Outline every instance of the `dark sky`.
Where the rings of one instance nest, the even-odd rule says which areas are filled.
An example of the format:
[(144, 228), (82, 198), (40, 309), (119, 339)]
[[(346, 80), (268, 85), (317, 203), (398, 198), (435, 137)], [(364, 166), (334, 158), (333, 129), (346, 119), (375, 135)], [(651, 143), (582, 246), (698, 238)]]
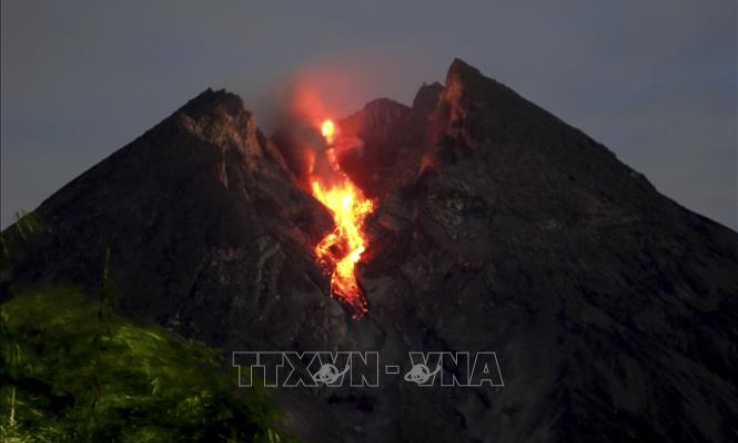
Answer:
[(62, 185), (148, 129), (206, 87), (226, 87), (244, 96), (248, 108), (266, 113), (269, 91), (296, 72), (318, 83), (332, 112), (339, 116), (359, 109), (367, 101), (384, 95), (409, 104), (422, 81), (442, 80), (452, 59), (458, 56), (611, 148), (621, 160), (645, 174), (660, 191), (688, 207), (735, 229), (738, 225), (737, 132), (738, 67), (737, 2), (733, 0), (605, 2), (581, 1), (406, 1), (328, 2), (248, 1), (94, 2), (2, 0), (1, 226), (6, 226), (17, 209), (31, 210)]

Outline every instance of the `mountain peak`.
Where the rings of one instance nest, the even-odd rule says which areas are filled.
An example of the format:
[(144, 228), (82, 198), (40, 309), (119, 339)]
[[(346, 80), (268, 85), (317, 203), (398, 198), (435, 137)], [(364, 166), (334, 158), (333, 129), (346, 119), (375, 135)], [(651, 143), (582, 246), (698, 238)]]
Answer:
[(183, 131), (225, 151), (235, 147), (241, 151), (249, 168), (254, 168), (259, 158), (263, 157), (265, 149), (270, 149), (259, 130), (253, 113), (246, 109), (240, 97), (223, 89), (215, 90), (208, 88), (176, 111), (166, 122), (164, 126), (174, 124), (174, 131)]
[(447, 75), (447, 79), (452, 76), (466, 76), (473, 75), (482, 76), (481, 72), (476, 68), (470, 65), (464, 61), (458, 58), (454, 58), (454, 59), (449, 67)]
[(436, 106), (439, 97), (443, 91), (444, 87), (438, 82), (434, 82), (430, 84), (424, 83), (419, 89), (414, 98), (412, 107), (413, 111), (426, 115), (431, 113)]
[(204, 115), (219, 112), (224, 112), (232, 116), (235, 116), (245, 111), (243, 102), (239, 96), (229, 92), (224, 89), (214, 90), (210, 87), (189, 101), (178, 110), (184, 113), (190, 117), (196, 119)]

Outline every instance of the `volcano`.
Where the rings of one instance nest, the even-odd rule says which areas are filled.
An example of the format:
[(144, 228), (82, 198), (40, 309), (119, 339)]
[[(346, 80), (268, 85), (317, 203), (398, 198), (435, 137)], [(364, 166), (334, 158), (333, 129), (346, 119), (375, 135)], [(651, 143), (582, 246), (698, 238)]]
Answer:
[[(303, 164), (283, 137), (265, 135), (237, 95), (208, 89), (159, 124), (69, 183), (41, 204), (33, 213), (51, 229), (30, 239), (22, 252), (3, 257), (2, 300), (41, 284), (71, 284), (95, 291), (99, 284), (98, 270), (109, 252), (109, 276), (119, 287), (118, 311), (131, 318), (152, 319), (177, 333), (228, 351), (377, 351), (383, 361), (410, 370), (409, 351), (496, 352), (505, 387), (425, 387), (403, 382), (402, 377), (383, 375), (379, 388), (277, 389), (273, 399), (285, 412), (284, 429), (306, 442), (513, 442), (738, 441), (738, 233), (682, 207), (659, 193), (644, 176), (622, 163), (606, 147), (458, 59), (451, 64), (444, 84), (423, 84), (410, 107), (385, 98), (372, 101), (356, 114), (334, 121), (343, 136), (361, 139), (363, 148), (337, 154), (343, 172), (375, 205), (363, 224), (367, 248), (354, 272), (368, 311), (359, 319), (341, 297), (331, 297), (331, 278), (316, 260), (314, 248), (335, 227), (332, 212), (312, 196)], [(2, 234), (11, 242), (22, 233), (13, 225)], [(460, 369), (444, 366), (442, 372), (454, 374)]]

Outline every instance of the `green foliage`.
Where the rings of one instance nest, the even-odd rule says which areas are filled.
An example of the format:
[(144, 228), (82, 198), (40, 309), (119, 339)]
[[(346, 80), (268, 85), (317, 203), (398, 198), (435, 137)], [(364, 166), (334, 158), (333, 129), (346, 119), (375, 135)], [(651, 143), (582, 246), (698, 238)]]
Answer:
[[(0, 443), (28, 442), (82, 443), (105, 442), (280, 442), (288, 441), (269, 426), (278, 415), (258, 391), (249, 391), (238, 397), (232, 391), (232, 379), (221, 372), (221, 355), (198, 343), (185, 340), (161, 328), (136, 325), (114, 314), (102, 303), (109, 303), (109, 295), (103, 295), (97, 307), (75, 291), (56, 288), (16, 297), (0, 307)], [(104, 277), (102, 293), (107, 291)]]
[(39, 219), (36, 214), (21, 210), (16, 213), (14, 217), (15, 221), (14, 225), (24, 240), (27, 240), (29, 236), (45, 231), (47, 228)]
[(11, 259), (18, 248), (35, 236), (49, 231), (49, 227), (34, 213), (29, 213), (25, 211), (18, 211), (14, 216), (14, 223), (0, 234), (0, 252), (2, 257), (6, 259)]
[(14, 261), (22, 260), (28, 252), (29, 244), (44, 237), (44, 234), (51, 232), (49, 226), (35, 213), (28, 213), (24, 211), (20, 211), (15, 214), (13, 224), (0, 233), (0, 293), (2, 293), (13, 278), (12, 271)]

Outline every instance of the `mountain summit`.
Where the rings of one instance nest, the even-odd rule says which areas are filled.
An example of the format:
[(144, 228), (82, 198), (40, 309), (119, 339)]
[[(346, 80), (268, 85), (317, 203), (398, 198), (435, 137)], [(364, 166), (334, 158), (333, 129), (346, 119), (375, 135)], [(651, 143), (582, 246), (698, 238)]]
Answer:
[[(398, 361), (406, 372), (408, 351), (496, 352), (505, 387), (419, 387), (388, 376), (378, 389), (277, 390), (275, 399), (286, 411), (285, 427), (307, 442), (425, 442), (728, 441), (738, 437), (738, 330), (738, 234), (661, 196), (645, 177), (622, 163), (607, 148), (457, 58), (450, 66), (445, 84), (423, 85), (411, 107), (384, 98), (368, 103), (361, 111), (336, 122), (344, 132), (363, 139), (363, 149), (340, 156), (341, 167), (378, 205), (366, 224), (371, 240), (358, 276), (370, 309), (363, 319), (353, 320), (345, 306), (327, 294), (328, 280), (311, 255), (313, 246), (333, 226), (329, 212), (310, 195), (285, 156), (285, 147), (263, 134), (237, 95), (208, 89), (165, 120), (58, 191), (33, 212), (51, 227), (20, 253), (3, 258), (9, 267), (2, 299), (40, 283), (73, 284), (94, 289), (105, 252), (111, 251), (110, 276), (120, 287), (119, 311), (129, 316), (152, 318), (170, 329), (227, 350), (378, 351), (383, 361)], [(444, 367), (442, 371), (458, 375), (458, 368)], [(3, 235), (17, 236), (12, 226)]]

